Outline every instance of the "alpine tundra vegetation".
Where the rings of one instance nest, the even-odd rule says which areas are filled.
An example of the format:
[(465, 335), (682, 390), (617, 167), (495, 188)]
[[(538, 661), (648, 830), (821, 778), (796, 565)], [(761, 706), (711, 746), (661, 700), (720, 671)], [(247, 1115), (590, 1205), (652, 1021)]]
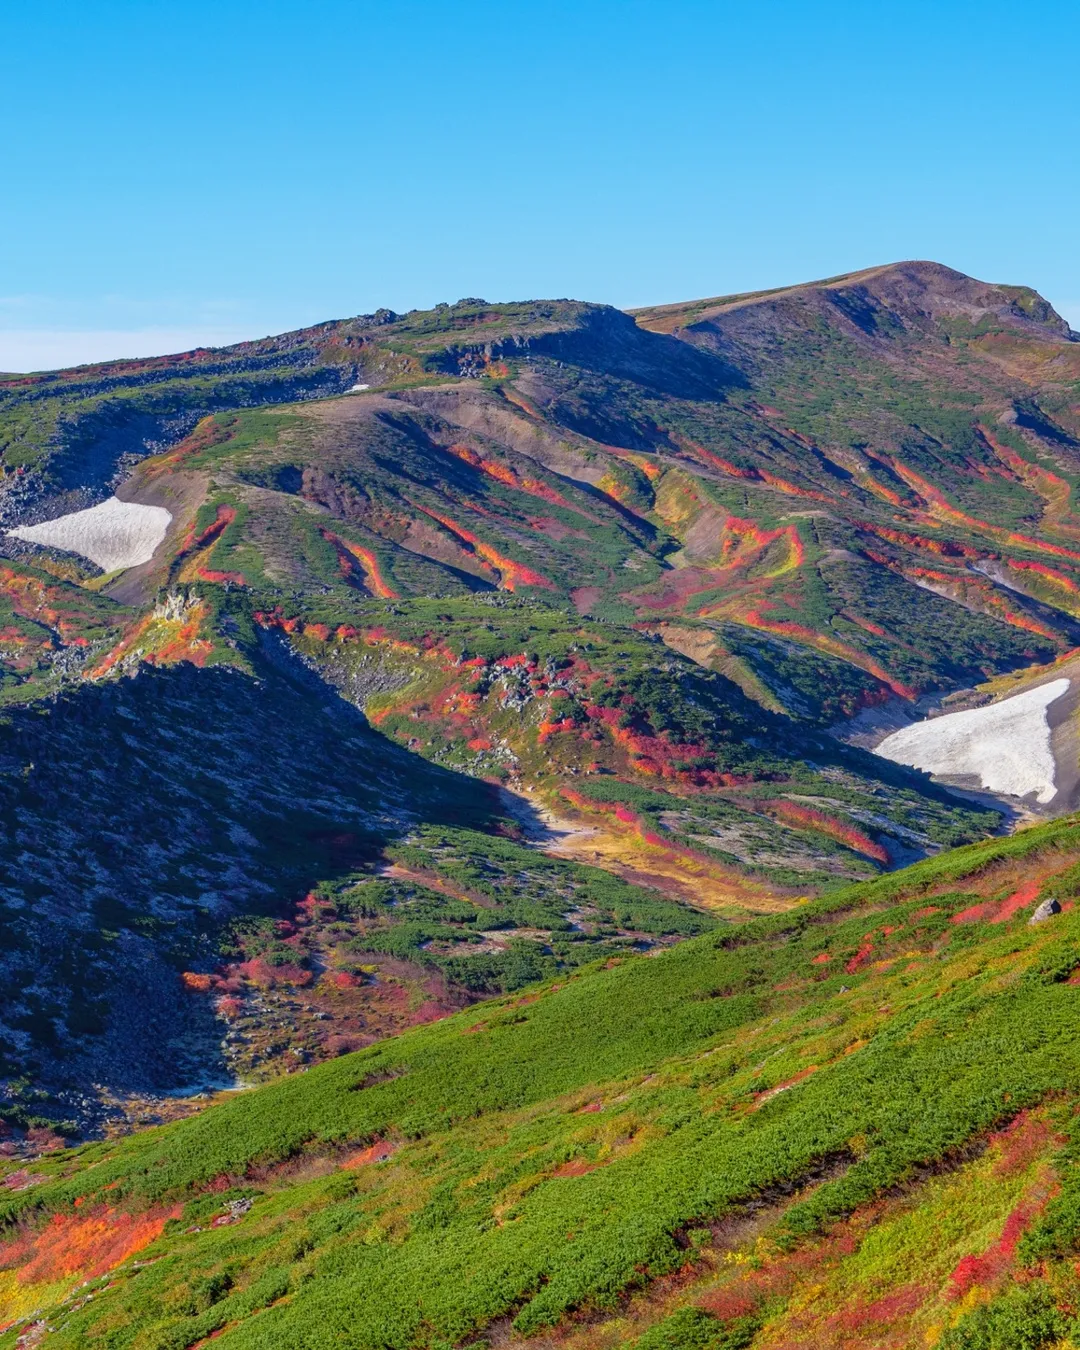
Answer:
[(1080, 1339), (1080, 910), (1080, 508), (1080, 339), (1034, 290), (981, 282), (933, 262), (904, 262), (791, 288), (625, 311), (571, 300), (495, 304), (474, 298), (402, 315), (386, 310), (231, 347), (0, 379), (0, 1347), (354, 1346), (359, 1350), (878, 1347), (1065, 1347)]

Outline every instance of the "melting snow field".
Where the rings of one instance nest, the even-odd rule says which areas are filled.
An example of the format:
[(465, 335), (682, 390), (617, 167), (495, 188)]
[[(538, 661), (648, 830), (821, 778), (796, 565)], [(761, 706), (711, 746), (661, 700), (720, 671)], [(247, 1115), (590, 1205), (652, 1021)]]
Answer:
[(113, 497), (99, 505), (33, 525), (17, 527), (6, 531), (9, 535), (31, 542), (78, 554), (90, 560), (107, 572), (128, 568), (149, 561), (164, 537), (172, 516), (166, 508), (123, 502)]
[(985, 790), (1021, 797), (1034, 793), (1039, 804), (1050, 803), (1056, 792), (1055, 771), (1046, 708), (1069, 690), (1070, 680), (1063, 677), (991, 705), (934, 718), (900, 729), (878, 744), (874, 752), (888, 759), (938, 775), (975, 775)]

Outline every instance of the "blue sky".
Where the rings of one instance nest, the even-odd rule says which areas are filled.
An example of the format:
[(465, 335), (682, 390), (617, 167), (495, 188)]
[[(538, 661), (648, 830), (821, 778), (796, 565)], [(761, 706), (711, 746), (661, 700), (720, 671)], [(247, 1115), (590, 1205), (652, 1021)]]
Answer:
[(48, 5), (1, 0), (0, 111), (6, 131), (0, 165), (0, 369), (29, 369), (257, 336), (386, 305), (402, 311), (472, 294), (494, 300), (567, 295), (631, 306), (789, 283), (907, 257), (930, 257), (986, 279), (1034, 284), (1080, 327), (1078, 5), (1061, 3), (887, 3), (546, 0), (538, 5), (282, 0), (52, 0)]

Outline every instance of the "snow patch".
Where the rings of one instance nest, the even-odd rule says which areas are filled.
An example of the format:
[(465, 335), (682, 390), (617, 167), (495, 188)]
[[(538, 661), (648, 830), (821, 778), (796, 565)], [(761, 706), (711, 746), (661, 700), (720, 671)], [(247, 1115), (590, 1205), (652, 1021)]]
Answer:
[(371, 386), (365, 383), (358, 383), (346, 390), (346, 393), (353, 393), (362, 392), (368, 390)]
[(984, 707), (940, 716), (905, 727), (884, 739), (874, 750), (879, 756), (938, 775), (975, 775), (985, 790), (1020, 797), (1034, 793), (1039, 804), (1049, 803), (1056, 794), (1055, 762), (1051, 751), (1047, 707), (1070, 689), (1070, 679), (1061, 678)]
[(150, 560), (163, 539), (173, 516), (163, 507), (124, 502), (112, 497), (99, 505), (36, 524), (8, 529), (7, 534), (23, 540), (78, 554), (90, 560), (107, 572), (133, 567)]

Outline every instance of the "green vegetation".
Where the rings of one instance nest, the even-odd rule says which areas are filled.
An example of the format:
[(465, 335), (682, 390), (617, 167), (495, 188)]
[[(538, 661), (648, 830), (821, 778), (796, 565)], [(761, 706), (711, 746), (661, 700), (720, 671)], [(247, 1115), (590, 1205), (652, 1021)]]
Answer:
[[(434, 1350), (558, 1326), (570, 1350), (599, 1346), (846, 1347), (898, 1320), (916, 1343), (969, 1350), (1075, 1339), (1080, 1198), (1076, 1159), (1078, 910), (1031, 929), (1023, 919), (1041, 895), (1080, 900), (1080, 829), (1073, 820), (986, 842), (1001, 818), (826, 734), (861, 711), (981, 681), (1073, 650), (1078, 640), (1077, 365), (1046, 303), (1022, 288), (992, 288), (914, 263), (917, 304), (904, 267), (776, 292), (629, 315), (570, 300), (493, 306), (474, 298), (402, 316), (385, 311), (239, 347), (0, 380), (0, 455), (10, 512), (81, 506), (135, 465), (125, 490), (173, 503), (183, 518), (152, 566), (109, 578), (56, 553), (17, 554), (0, 569), (0, 938), (4, 1147), (0, 1297), (8, 1346), (41, 1314), (52, 1345), (178, 1350), (217, 1336), (228, 1345)], [(157, 1129), (50, 1153), (57, 1125), (102, 1128), (112, 1099), (151, 1099), (239, 1073), (272, 1082)], [(564, 847), (621, 875), (540, 852), (551, 815), (579, 826)], [(955, 319), (957, 285), (973, 321)]]
[[(231, 1100), (174, 1126), (40, 1160), (44, 1181), (4, 1202), (8, 1223), (89, 1206), (186, 1206), (144, 1263), (125, 1267), (88, 1305), (51, 1315), (57, 1344), (186, 1345), (224, 1326), (226, 1344), (409, 1346), (454, 1343), (509, 1311), (523, 1332), (538, 1330), (576, 1307), (614, 1308), (618, 1294), (684, 1263), (679, 1234), (831, 1166), (833, 1172), (785, 1211), (779, 1230), (787, 1244), (812, 1244), (832, 1225), (1043, 1101), (1074, 1093), (1079, 1070), (1069, 974), (1080, 965), (1080, 921), (1070, 913), (1031, 929), (1024, 910), (995, 924), (1018, 877), (1042, 876), (1042, 893), (1070, 891), (1080, 843), (1077, 824), (1067, 821), (957, 852), (796, 911), (684, 943), (661, 956), (600, 963), (518, 998), (485, 1005)], [(996, 1310), (956, 1324), (957, 1345), (995, 1345), (1028, 1296), (1015, 1293)], [(236, 1223), (206, 1227), (207, 1206), (229, 1204), (217, 1194), (254, 1201)], [(353, 1151), (383, 1139), (395, 1150), (391, 1162), (343, 1169)], [(721, 1320), (717, 1345), (753, 1344), (754, 1324)], [(1036, 1228), (1030, 1240), (1044, 1253), (1070, 1244), (1067, 1222), (1049, 1248)], [(328, 1159), (308, 1180), (292, 1161)], [(687, 1312), (696, 1334), (709, 1323)]]

